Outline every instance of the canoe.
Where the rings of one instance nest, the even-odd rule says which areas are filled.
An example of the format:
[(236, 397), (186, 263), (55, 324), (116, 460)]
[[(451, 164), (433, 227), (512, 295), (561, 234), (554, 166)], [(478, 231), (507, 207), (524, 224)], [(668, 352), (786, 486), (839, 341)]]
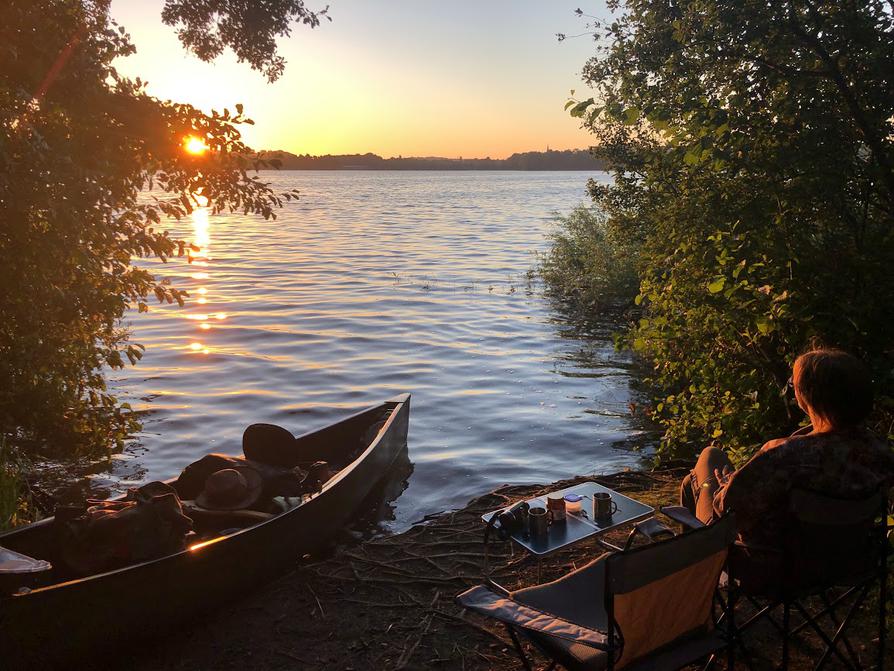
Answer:
[[(310, 457), (340, 464), (339, 456), (356, 451), (357, 440), (366, 434), (370, 444), (326, 482), (320, 492), (305, 498), (300, 505), (248, 528), (190, 545), (185, 551), (92, 576), (36, 588), (29, 592), (0, 596), (0, 658), (3, 669), (72, 667), (71, 662), (89, 653), (96, 663), (96, 654), (106, 647), (139, 638), (158, 636), (197, 614), (294, 567), (303, 556), (323, 551), (375, 490), (406, 448), (410, 402), (408, 393), (354, 414), (330, 426), (297, 437), (294, 446), (302, 461)], [(48, 557), (47, 545), (53, 537), (52, 518), (0, 534), (0, 546), (37, 558)]]

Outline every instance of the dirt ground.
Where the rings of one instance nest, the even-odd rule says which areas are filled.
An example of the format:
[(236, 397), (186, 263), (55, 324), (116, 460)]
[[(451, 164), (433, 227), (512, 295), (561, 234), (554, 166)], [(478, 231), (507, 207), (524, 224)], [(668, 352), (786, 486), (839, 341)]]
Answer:
[[(481, 582), (483, 568), (482, 513), (518, 500), (574, 484), (578, 479), (542, 486), (508, 486), (474, 500), (462, 510), (435, 516), (401, 534), (376, 538), (339, 549), (329, 558), (305, 564), (247, 598), (208, 615), (202, 623), (156, 644), (153, 649), (133, 658), (117, 659), (113, 667), (150, 671), (193, 671), (207, 669), (320, 669), (349, 671), (414, 669), (499, 670), (521, 668), (504, 629), (474, 615), (466, 615), (454, 602), (455, 595)], [(631, 471), (593, 479), (653, 506), (676, 504), (680, 470), (646, 473)], [(521, 551), (511, 552), (507, 544), (492, 543), (491, 562), (495, 579), (510, 587), (536, 584), (536, 564)], [(603, 550), (594, 543), (583, 543), (544, 562), (543, 580), (554, 578), (602, 554)], [(778, 660), (779, 645), (770, 626), (756, 629), (746, 640), (757, 668), (773, 668)], [(868, 668), (872, 668), (876, 648), (872, 625), (875, 608), (867, 603), (851, 640)], [(793, 669), (813, 668), (819, 640), (808, 636), (793, 648)], [(609, 541), (622, 542), (627, 533), (618, 533)], [(834, 659), (826, 668), (837, 668)], [(546, 660), (536, 659), (542, 669)]]

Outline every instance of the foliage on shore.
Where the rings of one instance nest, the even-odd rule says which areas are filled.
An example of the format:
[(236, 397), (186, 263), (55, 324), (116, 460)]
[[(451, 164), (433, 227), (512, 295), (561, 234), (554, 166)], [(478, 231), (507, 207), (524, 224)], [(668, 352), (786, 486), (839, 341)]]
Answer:
[[(605, 216), (605, 229), (618, 233), (627, 249), (638, 249), (641, 318), (627, 333), (627, 344), (654, 364), (650, 381), (655, 391), (654, 416), (664, 428), (661, 457), (686, 456), (713, 439), (743, 461), (765, 440), (795, 429), (801, 415), (782, 394), (795, 356), (815, 344), (839, 346), (865, 359), (874, 371), (879, 403), (875, 426), (890, 437), (894, 393), (891, 298), (894, 294), (894, 49), (894, 19), (883, 2), (847, 3), (792, 0), (767, 4), (728, 2), (705, 3), (634, 0), (610, 3), (618, 18), (608, 23), (592, 22), (598, 53), (586, 64), (583, 75), (596, 92), (591, 99), (569, 101), (569, 108), (595, 136), (595, 154), (615, 167), (613, 184), (590, 183), (592, 199)], [(602, 281), (604, 262), (595, 254), (590, 268), (576, 258), (599, 242), (599, 236), (575, 236), (573, 221), (566, 236), (578, 244), (573, 252), (564, 251), (561, 239), (552, 254)]]
[[(182, 304), (186, 294), (131, 262), (135, 259), (189, 254), (188, 246), (164, 232), (164, 220), (186, 217), (205, 198), (213, 211), (230, 210), (270, 217), (283, 200), (295, 194), (274, 194), (267, 184), (247, 173), (261, 164), (246, 158), (250, 151), (241, 140), (239, 125), (251, 123), (240, 106), (206, 114), (191, 106), (152, 98), (143, 82), (120, 76), (113, 63), (135, 51), (127, 32), (110, 18), (110, 0), (16, 0), (4, 6), (0, 37), (0, 273), (0, 435), (23, 455), (46, 454), (57, 458), (90, 454), (112, 448), (137, 426), (134, 414), (106, 388), (105, 371), (138, 361), (144, 348), (130, 341), (120, 321), (127, 309), (148, 310), (149, 298)], [(177, 28), (182, 43), (202, 59), (212, 59), (229, 45), (239, 58), (273, 79), (282, 71), (283, 60), (276, 54), (275, 37), (287, 33), (293, 18), (315, 26), (320, 18), (305, 8), (302, 0), (278, 0), (259, 10), (217, 0), (196, 4), (166, 0), (163, 21)], [(183, 148), (190, 138), (208, 151), (190, 156)], [(153, 189), (165, 195), (150, 198), (143, 191)]]

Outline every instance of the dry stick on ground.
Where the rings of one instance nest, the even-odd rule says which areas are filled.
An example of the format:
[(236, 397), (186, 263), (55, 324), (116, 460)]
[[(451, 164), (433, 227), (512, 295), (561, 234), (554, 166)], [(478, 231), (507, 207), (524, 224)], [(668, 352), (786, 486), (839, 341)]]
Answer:
[(319, 599), (314, 591), (311, 587), (309, 583), (305, 583), (308, 589), (314, 598), (316, 602), (322, 617), (325, 618), (325, 612), (323, 608)]
[(279, 649), (275, 651), (278, 654), (288, 658), (301, 664), (307, 666), (308, 662), (304, 659), (288, 651)]
[[(419, 645), (422, 639), (428, 631), (433, 617), (433, 613), (429, 613), (424, 621), (424, 626), (414, 642), (399, 659), (395, 668), (398, 670), (403, 669), (410, 660), (413, 654)], [(440, 591), (436, 590), (435, 595), (429, 607), (433, 609), (440, 595)]]

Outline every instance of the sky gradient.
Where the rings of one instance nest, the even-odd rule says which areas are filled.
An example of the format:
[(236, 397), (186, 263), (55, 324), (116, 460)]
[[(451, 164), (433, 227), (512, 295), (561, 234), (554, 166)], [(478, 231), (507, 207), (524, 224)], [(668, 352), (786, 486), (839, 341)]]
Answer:
[[(242, 104), (257, 126), (246, 128), (246, 138), (253, 147), (312, 154), (373, 152), (385, 156), (505, 157), (518, 151), (588, 147), (589, 137), (563, 109), (570, 89), (582, 89), (579, 72), (593, 49), (593, 42), (586, 37), (557, 42), (556, 33), (581, 33), (585, 23), (573, 14), (580, 0), (452, 0), (330, 0), (331, 21), (314, 30), (295, 25), (291, 38), (280, 40), (280, 51), (288, 61), (285, 75), (273, 84), (228, 53), (209, 65), (184, 52), (171, 28), (160, 23), (162, 0), (114, 0), (111, 14), (130, 31), (138, 53), (118, 64), (122, 73), (148, 80), (150, 92), (161, 98), (191, 103), (207, 111)], [(309, 7), (326, 5), (310, 0)]]

